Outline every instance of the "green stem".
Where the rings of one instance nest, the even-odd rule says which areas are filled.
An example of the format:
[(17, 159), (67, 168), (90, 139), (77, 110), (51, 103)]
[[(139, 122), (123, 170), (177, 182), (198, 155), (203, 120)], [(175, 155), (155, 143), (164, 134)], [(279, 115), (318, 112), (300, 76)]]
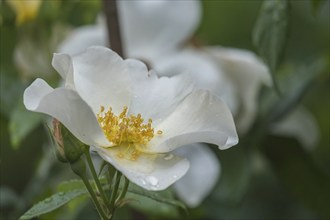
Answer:
[(82, 179), (88, 191), (91, 196), (94, 203), (98, 212), (102, 219), (107, 220), (108, 218), (101, 206), (93, 189), (87, 177), (86, 173), (86, 169), (85, 162), (81, 159), (79, 158), (78, 160), (72, 163), (70, 163), (71, 168), (73, 171), (75, 173)]
[(85, 152), (85, 155), (91, 172), (96, 184), (98, 190), (101, 195), (102, 199), (103, 199), (104, 203), (108, 205), (108, 200), (105, 194), (102, 186), (100, 182), (97, 174), (95, 170), (95, 168), (90, 155), (89, 148), (89, 146)]
[(118, 171), (116, 171), (115, 185), (114, 186), (111, 194), (110, 205), (110, 209), (109, 207), (111, 214), (113, 214), (115, 207), (115, 203), (117, 195), (120, 182), (120, 181), (122, 174)]
[(124, 177), (125, 181), (124, 186), (119, 197), (117, 198), (116, 202), (118, 202), (124, 198), (127, 192), (128, 188), (130, 182), (129, 181), (126, 177)]
[(82, 179), (86, 187), (90, 194), (95, 205), (98, 212), (102, 219), (107, 220), (108, 218), (106, 214), (104, 212), (98, 200), (96, 195), (95, 194), (95, 193), (92, 188), (92, 187), (89, 182), (87, 178), (83, 177), (82, 178)]
[(103, 170), (108, 164), (105, 160), (103, 160), (99, 171), (98, 176), (100, 176)]
[(114, 178), (116, 173), (116, 169), (110, 164), (108, 162), (108, 172), (106, 176), (109, 184), (111, 185), (110, 186), (109, 190), (112, 190), (112, 185), (109, 183), (111, 183)]

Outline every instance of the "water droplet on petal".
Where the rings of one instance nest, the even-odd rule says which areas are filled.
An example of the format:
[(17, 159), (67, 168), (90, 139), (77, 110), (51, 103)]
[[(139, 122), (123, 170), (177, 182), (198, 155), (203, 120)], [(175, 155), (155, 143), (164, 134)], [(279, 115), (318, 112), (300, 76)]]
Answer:
[(59, 192), (59, 196), (64, 196), (64, 192)]
[(176, 175), (173, 176), (174, 180), (175, 179), (179, 177)]
[(164, 160), (170, 160), (175, 156), (172, 154), (168, 154), (164, 156)]
[(158, 184), (158, 179), (156, 177), (152, 176), (147, 176), (149, 177), (146, 177), (147, 182), (151, 185), (153, 186), (157, 186)]

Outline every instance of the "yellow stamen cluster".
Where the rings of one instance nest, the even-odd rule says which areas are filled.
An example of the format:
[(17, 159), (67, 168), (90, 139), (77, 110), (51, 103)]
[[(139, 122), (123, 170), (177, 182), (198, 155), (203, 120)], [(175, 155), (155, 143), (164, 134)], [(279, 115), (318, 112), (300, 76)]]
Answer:
[[(143, 123), (144, 120), (139, 113), (137, 116), (133, 115), (127, 115), (128, 107), (127, 109), (126, 105), (118, 117), (113, 113), (111, 107), (106, 113), (103, 106), (101, 106), (101, 112), (97, 115), (98, 121), (102, 128), (108, 140), (115, 145), (119, 145), (126, 146), (125, 152), (121, 152), (117, 155), (120, 157), (124, 157), (124, 154), (128, 154), (131, 156), (130, 159), (135, 160), (139, 156), (140, 152), (145, 146), (154, 136), (154, 130), (152, 127), (152, 119), (149, 119), (147, 123)], [(158, 135), (162, 134), (162, 131), (158, 130), (157, 133)]]

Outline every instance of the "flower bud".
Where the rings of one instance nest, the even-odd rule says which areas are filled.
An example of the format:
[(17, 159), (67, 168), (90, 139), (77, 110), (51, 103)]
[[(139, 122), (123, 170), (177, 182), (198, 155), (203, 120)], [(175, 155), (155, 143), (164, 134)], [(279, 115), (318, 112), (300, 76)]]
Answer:
[(59, 161), (64, 162), (68, 162), (73, 163), (77, 161), (81, 156), (86, 149), (86, 145), (80, 141), (64, 126), (56, 119), (53, 120), (53, 125), (54, 129), (53, 132), (53, 136), (57, 146), (56, 149), (56, 154)]
[(62, 134), (61, 133), (61, 126), (60, 122), (56, 119), (53, 119), (53, 126), (52, 137), (55, 143), (55, 151), (57, 159), (61, 162), (66, 163), (69, 161), (66, 158), (64, 150)]

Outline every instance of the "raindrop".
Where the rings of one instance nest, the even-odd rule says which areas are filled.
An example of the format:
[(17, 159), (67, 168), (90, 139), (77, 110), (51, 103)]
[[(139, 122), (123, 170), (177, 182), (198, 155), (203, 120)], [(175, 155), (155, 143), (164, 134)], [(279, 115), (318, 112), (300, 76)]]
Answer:
[(176, 175), (173, 176), (174, 180), (175, 179), (179, 177)]
[(157, 186), (158, 184), (158, 179), (156, 177), (152, 176), (148, 176), (146, 179), (149, 184), (153, 186)]
[(59, 192), (59, 196), (64, 196), (64, 192)]
[(168, 154), (164, 156), (164, 160), (170, 160), (175, 156), (172, 154)]

